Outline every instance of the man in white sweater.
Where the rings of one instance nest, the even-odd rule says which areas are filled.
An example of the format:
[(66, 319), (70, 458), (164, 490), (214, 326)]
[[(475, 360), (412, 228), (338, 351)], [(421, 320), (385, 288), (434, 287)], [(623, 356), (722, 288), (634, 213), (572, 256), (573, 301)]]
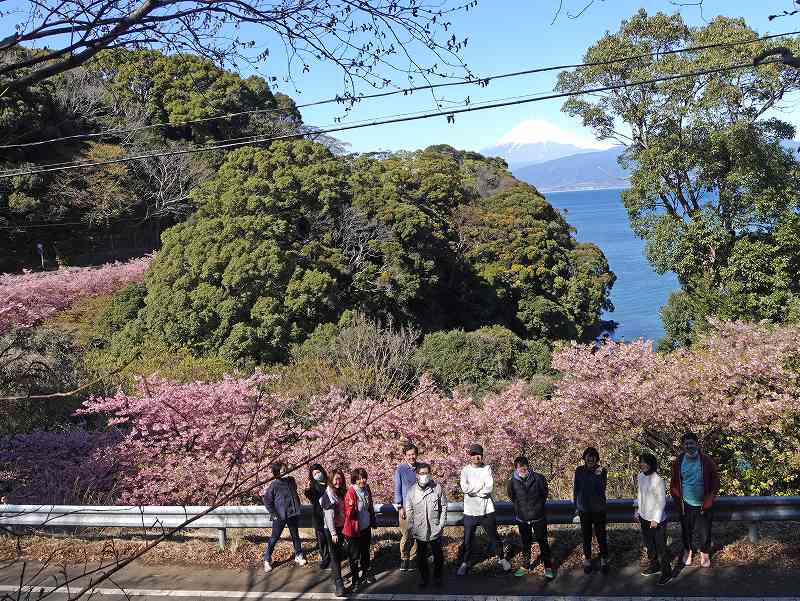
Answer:
[(647, 576), (661, 573), (658, 585), (665, 585), (672, 580), (671, 560), (666, 542), (667, 515), (666, 510), (666, 486), (664, 481), (657, 472), (658, 467), (656, 458), (652, 454), (646, 453), (640, 456), (640, 472), (638, 476), (638, 491), (634, 519), (640, 523), (643, 541), (646, 548), (649, 562), (647, 567), (642, 571), (642, 575)]
[(464, 534), (462, 563), (457, 572), (459, 576), (465, 575), (469, 569), (472, 551), (472, 547), (478, 525), (482, 526), (489, 539), (491, 547), (497, 555), (498, 561), (504, 571), (510, 571), (511, 565), (504, 556), (502, 542), (498, 535), (492, 494), (494, 485), (491, 467), (483, 463), (483, 448), (478, 444), (472, 444), (469, 449), (470, 463), (461, 470), (460, 484), (464, 497)]

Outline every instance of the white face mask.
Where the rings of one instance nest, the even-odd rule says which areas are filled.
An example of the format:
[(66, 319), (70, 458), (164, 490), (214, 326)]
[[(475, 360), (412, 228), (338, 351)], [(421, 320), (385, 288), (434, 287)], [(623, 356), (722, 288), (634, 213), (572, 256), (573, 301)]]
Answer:
[(325, 482), (325, 476), (320, 472), (316, 472), (313, 477), (315, 481), (320, 482), (320, 483)]
[(428, 474), (422, 474), (418, 476), (418, 481), (420, 485), (424, 487), (425, 486), (430, 482), (431, 478), (432, 477)]

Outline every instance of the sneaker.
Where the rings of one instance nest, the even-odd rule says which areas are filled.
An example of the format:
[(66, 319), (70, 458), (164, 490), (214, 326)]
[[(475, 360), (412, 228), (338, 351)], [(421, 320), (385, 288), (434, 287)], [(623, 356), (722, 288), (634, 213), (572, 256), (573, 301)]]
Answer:
[(403, 572), (410, 571), (410, 561), (405, 559), (403, 559), (402, 561), (401, 559), (400, 571)]
[(499, 564), (504, 572), (510, 572), (512, 567), (510, 563), (507, 559), (504, 558), (499, 561)]
[(705, 568), (710, 568), (711, 564), (709, 554), (701, 552), (700, 555), (700, 565)]
[(692, 551), (690, 550), (686, 551), (686, 549), (683, 553), (682, 557), (682, 561), (684, 565), (689, 566), (692, 564)]
[(271, 572), (273, 568), (272, 567), (271, 563), (268, 561), (264, 561), (264, 572), (267, 573)]
[(331, 569), (331, 563), (330, 559), (326, 559), (328, 560), (321, 561), (319, 564), (319, 569), (323, 570), (327, 570)]
[(306, 559), (301, 555), (297, 555), (295, 558), (295, 563), (299, 566), (304, 566), (308, 563)]
[(344, 585), (342, 581), (337, 581), (335, 584), (335, 596), (339, 598), (342, 598), (347, 596), (345, 590)]
[(592, 570), (592, 564), (591, 560), (587, 559), (586, 558), (583, 562), (583, 569), (585, 573), (586, 574), (590, 574)]
[(468, 570), (468, 564), (463, 562), (457, 571), (457, 576), (465, 576)]
[(555, 579), (555, 572), (553, 568), (546, 568), (545, 571), (545, 579), (547, 580), (551, 580)]
[(440, 575), (438, 576), (434, 576), (434, 586), (438, 587), (442, 586), (442, 576)]
[(663, 586), (671, 582), (673, 578), (671, 574), (663, 574), (657, 583), (659, 586)]
[(608, 574), (610, 569), (609, 562), (610, 561), (606, 558), (602, 558), (601, 561), (601, 572), (604, 574)]
[(661, 573), (660, 567), (656, 565), (649, 565), (641, 571), (641, 576), (649, 576)]
[(526, 575), (527, 574), (527, 570), (523, 567), (519, 567), (514, 573), (513, 575), (516, 577), (522, 577)]

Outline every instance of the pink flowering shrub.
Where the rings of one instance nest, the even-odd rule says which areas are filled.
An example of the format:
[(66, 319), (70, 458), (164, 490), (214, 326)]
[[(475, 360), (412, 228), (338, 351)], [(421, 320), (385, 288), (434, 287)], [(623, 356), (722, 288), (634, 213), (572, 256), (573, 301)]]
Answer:
[(14, 326), (30, 327), (39, 323), (56, 312), (66, 309), (81, 297), (109, 294), (131, 283), (141, 281), (152, 260), (152, 256), (147, 256), (124, 263), (116, 262), (97, 267), (61, 269), (53, 272), (28, 272), (18, 275), (0, 274), (0, 335)]

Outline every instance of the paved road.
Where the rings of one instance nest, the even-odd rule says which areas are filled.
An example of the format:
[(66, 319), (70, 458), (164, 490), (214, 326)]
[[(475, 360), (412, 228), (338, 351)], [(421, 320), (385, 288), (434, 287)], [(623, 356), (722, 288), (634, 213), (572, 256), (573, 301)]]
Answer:
[[(376, 582), (353, 597), (367, 600), (452, 601), (499, 601), (533, 597), (538, 601), (598, 600), (621, 601), (633, 598), (670, 601), (689, 599), (693, 601), (741, 599), (800, 600), (800, 572), (785, 572), (760, 568), (726, 566), (705, 570), (697, 567), (685, 568), (668, 587), (655, 586), (655, 577), (643, 578), (635, 566), (628, 566), (607, 576), (596, 573), (586, 577), (581, 570), (560, 572), (555, 582), (547, 583), (537, 576), (518, 578), (507, 575), (469, 575), (460, 579), (448, 574), (441, 589), (418, 589), (415, 574), (404, 575), (395, 570), (378, 574)], [(179, 597), (186, 601), (206, 601), (210, 599), (333, 599), (333, 589), (328, 574), (312, 566), (300, 568), (293, 565), (278, 566), (269, 576), (258, 570), (229, 570), (174, 566), (130, 566), (116, 576), (113, 583), (106, 581), (97, 592), (99, 596), (110, 601), (128, 598), (140, 601)], [(0, 564), (0, 598), (16, 599), (21, 567), (19, 563)], [(64, 579), (53, 569), (47, 569), (37, 578), (35, 590), (27, 590), (19, 599), (36, 599), (40, 588), (48, 589), (54, 585), (54, 578)], [(38, 566), (27, 564), (26, 573), (30, 574)], [(65, 599), (61, 594), (50, 598)]]

